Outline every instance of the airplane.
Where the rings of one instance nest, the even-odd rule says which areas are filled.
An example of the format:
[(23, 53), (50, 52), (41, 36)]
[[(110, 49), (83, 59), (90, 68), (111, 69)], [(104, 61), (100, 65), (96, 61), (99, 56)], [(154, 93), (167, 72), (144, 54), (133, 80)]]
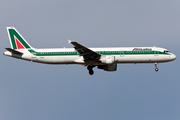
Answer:
[(85, 66), (87, 66), (90, 75), (94, 74), (93, 68), (97, 66), (98, 69), (101, 69), (105, 71), (116, 71), (117, 69), (117, 64), (120, 63), (154, 63), (155, 65), (155, 70), (156, 72), (160, 69), (156, 68), (158, 63), (168, 62), (172, 61), (176, 59), (176, 56), (172, 53), (171, 53), (166, 49), (158, 47), (120, 47), (98, 48), (88, 48), (82, 45), (77, 42), (74, 42), (69, 40), (67, 41), (75, 47), (73, 48), (61, 48), (41, 49), (37, 49), (30, 46), (30, 45), (20, 34), (14, 27), (7, 27), (7, 30), (11, 46), (11, 48), (4, 48), (8, 51), (4, 52), (4, 55), (33, 62), (49, 64), (77, 64)]

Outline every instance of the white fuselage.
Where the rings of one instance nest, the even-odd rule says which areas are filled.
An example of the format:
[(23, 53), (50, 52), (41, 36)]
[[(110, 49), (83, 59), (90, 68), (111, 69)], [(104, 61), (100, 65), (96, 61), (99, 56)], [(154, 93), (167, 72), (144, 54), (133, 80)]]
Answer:
[[(103, 56), (114, 56), (115, 60), (115, 63), (155, 63), (168, 62), (173, 60), (177, 58), (176, 57), (174, 54), (164, 51), (168, 51), (166, 49), (157, 47), (119, 47), (115, 48), (88, 48), (102, 55)], [(84, 65), (85, 64), (83, 56), (80, 56), (78, 52), (73, 48), (62, 48), (60, 49), (34, 49), (32, 50), (36, 52), (30, 52), (30, 51), (26, 49), (22, 49), (16, 50), (24, 54), (20, 55), (14, 54), (8, 51), (4, 52), (4, 56), (5, 55), (17, 58), (31, 61), (36, 62), (50, 64), (80, 64)], [(102, 65), (102, 63), (93, 62), (93, 65)]]

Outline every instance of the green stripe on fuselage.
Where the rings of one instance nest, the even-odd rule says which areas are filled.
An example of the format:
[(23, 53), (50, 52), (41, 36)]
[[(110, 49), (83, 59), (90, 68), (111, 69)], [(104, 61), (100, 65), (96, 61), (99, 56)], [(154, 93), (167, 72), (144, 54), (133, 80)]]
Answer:
[[(102, 55), (149, 55), (153, 54), (166, 55), (171, 55), (168, 53), (157, 51), (95, 51), (98, 53)], [(37, 52), (31, 49), (32, 50), (28, 50), (29, 52), (36, 56), (68, 56), (81, 55), (77, 52)]]

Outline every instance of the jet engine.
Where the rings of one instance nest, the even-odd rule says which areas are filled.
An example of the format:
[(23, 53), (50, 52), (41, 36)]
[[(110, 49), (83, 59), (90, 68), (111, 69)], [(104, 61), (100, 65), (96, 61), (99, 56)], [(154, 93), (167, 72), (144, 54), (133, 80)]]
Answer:
[(102, 65), (98, 66), (98, 69), (103, 69), (105, 71), (116, 71), (117, 69), (117, 63), (113, 63), (115, 64), (106, 65)]
[(103, 56), (101, 56), (100, 61), (105, 64), (113, 64), (115, 61), (115, 56), (105, 55)]

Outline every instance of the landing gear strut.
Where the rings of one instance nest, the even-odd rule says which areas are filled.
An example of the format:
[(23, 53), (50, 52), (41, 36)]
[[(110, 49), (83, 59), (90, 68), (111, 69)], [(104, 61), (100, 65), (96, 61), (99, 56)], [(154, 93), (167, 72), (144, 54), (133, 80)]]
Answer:
[(89, 74), (92, 75), (94, 74), (93, 67), (94, 67), (96, 66), (88, 65), (87, 68), (89, 70)]
[(157, 67), (157, 63), (155, 63), (155, 70), (157, 73), (159, 69)]

